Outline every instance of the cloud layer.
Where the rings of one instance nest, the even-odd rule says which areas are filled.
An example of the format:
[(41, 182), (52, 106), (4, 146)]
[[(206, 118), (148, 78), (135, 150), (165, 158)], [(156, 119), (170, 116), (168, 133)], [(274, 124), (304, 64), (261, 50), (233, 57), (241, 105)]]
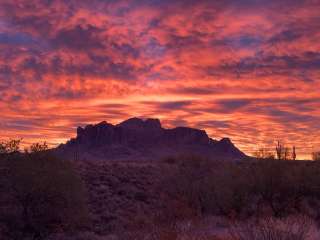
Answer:
[(289, 144), (296, 144), (302, 158), (314, 149), (320, 148), (320, 41), (320, 2), (316, 0), (297, 1), (293, 0), (230, 0), (220, 1), (198, 0), (120, 0), (114, 1), (88, 0), (0, 0), (0, 7), (0, 126), (0, 133), (3, 138), (22, 137), (28, 142), (46, 139), (53, 144), (61, 142), (74, 135), (74, 128), (78, 125), (106, 120), (113, 123), (132, 116), (160, 118), (167, 127), (186, 125), (205, 129), (213, 139), (229, 135), (242, 150), (250, 153), (260, 146), (273, 146), (274, 140), (283, 139)]

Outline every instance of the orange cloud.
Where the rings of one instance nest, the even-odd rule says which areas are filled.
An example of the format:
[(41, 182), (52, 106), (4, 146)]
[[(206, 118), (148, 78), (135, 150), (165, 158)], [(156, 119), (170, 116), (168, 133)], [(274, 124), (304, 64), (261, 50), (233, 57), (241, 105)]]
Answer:
[(186, 125), (206, 129), (212, 138), (231, 137), (242, 150), (250, 154), (259, 146), (273, 146), (274, 140), (281, 139), (297, 147), (300, 158), (306, 157), (314, 149), (320, 148), (319, 132), (320, 104), (320, 44), (318, 40), (320, 36), (319, 3), (315, 1), (286, 1), (246, 0), (210, 1), (206, 0), (148, 1), (141, 0), (119, 1), (59, 1), (23, 0), (15, 1), (3, 0), (0, 4), (0, 105), (2, 112), (0, 119), (0, 133), (2, 138), (23, 137), (27, 143), (45, 139), (54, 145), (64, 141), (74, 135), (76, 126), (104, 120), (115, 123), (132, 116), (159, 117), (167, 127)]

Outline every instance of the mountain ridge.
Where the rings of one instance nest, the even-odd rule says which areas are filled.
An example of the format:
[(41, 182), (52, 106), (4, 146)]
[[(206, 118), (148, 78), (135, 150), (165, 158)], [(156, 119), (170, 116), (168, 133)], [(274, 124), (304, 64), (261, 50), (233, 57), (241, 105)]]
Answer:
[(77, 155), (77, 159), (122, 160), (157, 159), (181, 155), (195, 155), (212, 159), (224, 159), (238, 161), (248, 157), (236, 147), (229, 138), (223, 138), (219, 141), (213, 139), (208, 136), (205, 130), (187, 127), (163, 128), (159, 119), (148, 118), (144, 120), (139, 118), (133, 117), (114, 125), (105, 121), (95, 124), (90, 124), (84, 127), (77, 127), (77, 136), (71, 139), (65, 144), (60, 145), (56, 150), (57, 153), (66, 155), (70, 157)]

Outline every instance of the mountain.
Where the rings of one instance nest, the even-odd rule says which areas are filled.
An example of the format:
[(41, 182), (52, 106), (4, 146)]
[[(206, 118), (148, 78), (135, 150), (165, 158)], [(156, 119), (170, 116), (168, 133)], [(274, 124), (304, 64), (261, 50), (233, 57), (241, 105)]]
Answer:
[(162, 127), (159, 119), (148, 119), (144, 120), (137, 118), (131, 118), (116, 125), (111, 124), (104, 121), (95, 125), (88, 125), (84, 128), (80, 127), (77, 128), (77, 136), (66, 143), (59, 146), (56, 150), (57, 153), (75, 159), (96, 159), (103, 160), (107, 159), (114, 160), (150, 160), (181, 155), (195, 155), (217, 160), (239, 160), (247, 158), (245, 154), (235, 147), (229, 138), (224, 138), (219, 141), (211, 139), (204, 130), (185, 127), (178, 127), (171, 129), (167, 129)]

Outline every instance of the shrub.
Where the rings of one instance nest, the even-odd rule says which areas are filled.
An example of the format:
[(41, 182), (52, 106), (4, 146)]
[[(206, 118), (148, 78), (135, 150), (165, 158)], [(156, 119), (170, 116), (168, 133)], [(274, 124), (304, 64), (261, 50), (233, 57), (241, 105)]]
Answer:
[[(208, 165), (207, 164), (206, 160), (195, 157), (180, 157), (173, 162), (177, 165), (173, 166), (174, 169), (169, 176), (164, 176), (166, 177), (162, 183), (161, 181), (162, 187), (161, 191), (165, 192), (169, 197), (168, 202), (172, 204), (167, 210), (170, 215), (175, 215), (177, 209), (181, 210), (183, 205), (183, 209), (190, 218), (190, 208), (197, 212), (201, 211), (201, 202), (203, 195), (203, 186), (204, 177), (208, 175), (207, 171), (211, 170), (204, 166)], [(177, 214), (183, 217), (184, 213)], [(179, 208), (175, 207), (179, 204), (180, 206)]]
[(253, 155), (258, 159), (273, 159), (275, 158), (274, 154), (270, 149), (264, 148), (262, 147), (255, 151)]
[(44, 143), (34, 143), (31, 145), (29, 151), (27, 148), (26, 151), (27, 152), (33, 153), (44, 152), (48, 150), (48, 146), (46, 142), (42, 142)]
[[(257, 209), (261, 209), (261, 206), (268, 206), (274, 216), (281, 217), (294, 213), (306, 213), (306, 202), (310, 201), (319, 202), (320, 198), (319, 185), (320, 187), (320, 165), (314, 162), (303, 162), (295, 161), (297, 162), (280, 161), (264, 160), (252, 165), (251, 176), (254, 183), (254, 190), (253, 194), (259, 198), (259, 205)], [(317, 206), (308, 205), (313, 209), (312, 211), (316, 210)]]
[(97, 235), (92, 232), (77, 232), (79, 233), (67, 234), (55, 234), (50, 236), (47, 240), (119, 240), (118, 238), (112, 237), (101, 237)]
[(313, 223), (311, 219), (305, 216), (299, 216), (297, 217), (292, 217), (283, 219), (279, 219), (272, 217), (265, 218), (261, 219), (250, 220), (245, 222), (241, 222), (233, 223), (230, 229), (230, 236), (232, 240), (304, 240), (308, 238), (311, 233), (312, 229)]
[[(220, 214), (231, 217), (249, 217), (255, 215), (259, 215), (270, 214), (276, 217), (283, 217), (297, 213), (308, 213), (315, 215), (320, 219), (320, 212), (316, 209), (320, 200), (320, 164), (317, 162), (309, 162), (289, 161), (269, 159), (237, 163), (217, 162), (193, 157), (191, 158), (180, 158), (177, 162), (175, 170), (169, 178), (163, 185), (163, 189), (168, 192), (171, 197), (185, 204), (189, 209), (193, 209), (198, 214)], [(173, 212), (177, 210), (172, 206)]]
[(21, 138), (16, 140), (11, 140), (4, 142), (0, 142), (0, 153), (1, 155), (5, 154), (9, 154), (18, 152), (20, 149)]
[[(284, 215), (295, 206), (297, 206), (303, 195), (303, 190), (299, 181), (299, 173), (296, 168), (292, 164), (291, 166), (285, 161), (266, 160), (262, 160), (251, 166), (250, 175), (254, 184), (253, 193), (258, 197), (260, 206), (267, 206), (271, 210), (273, 215), (279, 217)], [(260, 207), (256, 209), (261, 209)]]
[(53, 232), (64, 231), (69, 231), (85, 225), (87, 218), (87, 211), (85, 206), (84, 191), (81, 181), (69, 163), (55, 158), (47, 154), (33, 153), (35, 154), (20, 154), (12, 155), (2, 160), (2, 165), (6, 170), (5, 182), (1, 182), (4, 185), (2, 195), (6, 192), (6, 205), (1, 214), (0, 222), (4, 227), (4, 233), (8, 239), (43, 239)]
[(318, 152), (312, 152), (312, 160), (317, 161), (319, 161), (320, 159), (320, 151), (316, 151)]
[(213, 169), (211, 174), (207, 176), (204, 182), (204, 187), (209, 186), (204, 192), (206, 193), (203, 202), (202, 200), (203, 209), (205, 213), (213, 214), (221, 214), (229, 216), (239, 216), (244, 214), (248, 214), (249, 209), (250, 205), (248, 203), (252, 202), (251, 195), (253, 182), (248, 177), (248, 169), (241, 165), (233, 163), (219, 163), (214, 165)]
[(218, 214), (229, 215), (233, 213), (241, 214), (249, 199), (252, 185), (248, 178), (247, 179), (246, 169), (239, 165), (233, 163), (213, 162), (209, 160), (195, 157), (186, 157), (178, 159), (176, 169), (169, 178), (163, 185), (164, 190), (168, 192), (171, 197), (187, 205), (186, 209), (193, 209), (196, 215), (209, 214)]

